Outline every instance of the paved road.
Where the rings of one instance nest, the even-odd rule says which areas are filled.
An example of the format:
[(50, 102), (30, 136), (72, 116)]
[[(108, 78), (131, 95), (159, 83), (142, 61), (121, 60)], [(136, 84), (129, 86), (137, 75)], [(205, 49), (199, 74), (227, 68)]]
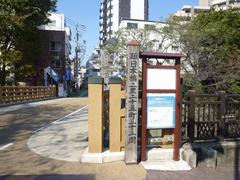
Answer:
[[(28, 179), (47, 179), (51, 180), (60, 179), (65, 179), (69, 180), (76, 179), (92, 179), (97, 180), (114, 179), (145, 179), (146, 173), (144, 169), (139, 165), (126, 166), (124, 162), (120, 162), (104, 164), (81, 164), (73, 159), (77, 157), (77, 151), (79, 147), (79, 153), (82, 146), (87, 146), (76, 142), (76, 136), (80, 141), (86, 134), (86, 121), (84, 117), (87, 112), (86, 108), (81, 110), (80, 109), (87, 105), (87, 98), (67, 98), (59, 100), (52, 100), (45, 103), (41, 102), (40, 104), (26, 104), (17, 108), (10, 107), (2, 109), (2, 114), (0, 114), (0, 179)], [(55, 149), (54, 145), (64, 145), (64, 142), (71, 143), (75, 145), (72, 147), (61, 146), (60, 150)], [(41, 135), (49, 135), (48, 139), (33, 139), (37, 132)], [(68, 148), (69, 148), (76, 153), (64, 154), (62, 150)], [(43, 143), (29, 148), (29, 144), (33, 145), (38, 140)], [(53, 148), (56, 153), (49, 153), (49, 147)], [(77, 126), (85, 126), (85, 131), (81, 131), (81, 127), (79, 127), (79, 133)], [(64, 160), (59, 160), (59, 155), (62, 155)], [(74, 129), (68, 126), (75, 123)], [(69, 133), (63, 133), (67, 128)], [(40, 147), (40, 151), (35, 152)], [(80, 114), (77, 114), (79, 110)]]

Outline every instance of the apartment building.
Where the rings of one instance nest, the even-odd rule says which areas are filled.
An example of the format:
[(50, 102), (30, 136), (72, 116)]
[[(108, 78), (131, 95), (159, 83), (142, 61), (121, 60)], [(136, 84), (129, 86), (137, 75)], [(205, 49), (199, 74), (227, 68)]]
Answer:
[(199, 0), (199, 5), (194, 6), (188, 5), (184, 5), (180, 10), (173, 14), (174, 16), (178, 16), (178, 17), (182, 18), (183, 21), (187, 21), (189, 20), (197, 14), (197, 13), (209, 11), (212, 7), (213, 8), (216, 10), (221, 10), (219, 9), (225, 10), (229, 8), (230, 7), (239, 8), (240, 10), (240, 0)]
[(182, 19), (179, 19), (183, 21), (188, 21), (192, 18), (197, 14), (203, 12), (209, 11), (212, 8), (204, 3), (201, 3), (197, 6), (186, 5), (182, 6), (183, 7), (172, 15), (175, 16), (176, 16)]
[(136, 19), (143, 20), (148, 20), (148, 0), (101, 0), (100, 7), (100, 46), (104, 45), (108, 39), (110, 39), (113, 32), (116, 32), (119, 28), (120, 23), (122, 18)]
[(224, 10), (230, 7), (240, 8), (240, 0), (199, 0), (199, 4), (203, 6), (208, 6), (212, 7), (216, 9), (222, 9)]
[[(36, 66), (36, 75), (34, 85), (41, 85), (46, 84), (46, 77), (48, 77), (48, 81), (55, 82), (57, 81), (63, 83), (65, 77), (66, 67), (70, 65), (68, 65), (69, 60), (69, 56), (71, 52), (71, 47), (70, 43), (71, 37), (71, 33), (70, 28), (66, 26), (64, 14), (50, 13), (49, 20), (50, 18), (50, 23), (38, 27), (39, 31), (40, 41), (40, 52), (37, 57)], [(44, 76), (44, 69), (45, 72), (48, 67), (50, 74)], [(54, 73), (57, 77), (51, 77)]]

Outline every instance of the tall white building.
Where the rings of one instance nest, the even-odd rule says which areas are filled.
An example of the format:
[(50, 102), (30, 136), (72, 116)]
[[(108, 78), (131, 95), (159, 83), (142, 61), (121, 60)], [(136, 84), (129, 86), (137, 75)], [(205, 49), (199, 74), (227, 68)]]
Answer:
[(111, 36), (113, 32), (116, 32), (119, 28), (120, 23), (122, 18), (136, 19), (141, 20), (148, 20), (148, 0), (101, 0), (100, 9), (100, 46), (104, 44)]
[(221, 10), (219, 9), (225, 10), (229, 8), (230, 7), (239, 8), (240, 10), (240, 0), (199, 0), (199, 5), (195, 6), (188, 5), (184, 5), (180, 10), (173, 14), (174, 15), (180, 17), (184, 18), (182, 19), (187, 21), (189, 20), (197, 14), (197, 13), (202, 12), (208, 11), (212, 8), (214, 8), (216, 10)]
[(240, 1), (238, 0), (199, 0), (199, 5), (202, 6), (208, 6), (212, 7), (216, 9), (222, 9), (224, 10), (228, 8), (229, 7), (231, 7), (240, 8)]

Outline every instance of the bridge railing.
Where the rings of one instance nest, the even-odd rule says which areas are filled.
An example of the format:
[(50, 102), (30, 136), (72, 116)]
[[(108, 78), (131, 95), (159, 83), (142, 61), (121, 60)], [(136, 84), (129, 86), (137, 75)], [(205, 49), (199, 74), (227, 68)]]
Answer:
[(35, 86), (0, 86), (0, 104), (5, 104), (19, 102), (26, 102), (34, 100), (46, 99), (51, 97), (55, 97), (56, 95), (56, 87)]
[(223, 91), (220, 91), (215, 94), (198, 94), (192, 90), (187, 94), (183, 96), (182, 105), (182, 139), (187, 140), (191, 142), (209, 140), (234, 139), (240, 137), (240, 96), (236, 94), (227, 94)]

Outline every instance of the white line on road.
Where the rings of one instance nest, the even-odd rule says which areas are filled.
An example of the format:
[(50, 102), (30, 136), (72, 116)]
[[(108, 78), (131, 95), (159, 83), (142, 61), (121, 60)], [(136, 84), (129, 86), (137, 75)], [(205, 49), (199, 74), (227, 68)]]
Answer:
[(89, 106), (85, 106), (69, 114), (54, 121), (36, 130), (32, 132), (34, 134), (38, 132), (43, 129), (47, 128), (48, 127), (52, 124), (61, 124), (58, 122), (72, 115), (77, 113), (82, 110), (88, 107)]
[(13, 143), (9, 143), (0, 147), (0, 151), (4, 150), (13, 145)]
[(51, 123), (53, 123), (54, 124), (72, 115), (75, 114), (84, 109), (88, 107), (86, 106), (85, 106), (81, 108), (63, 117)]
[(82, 121), (83, 122), (88, 120), (88, 118), (82, 118), (76, 119), (77, 118), (73, 119), (64, 121), (54, 122), (52, 123), (55, 124), (64, 124), (74, 122), (76, 122), (79, 121), (77, 122)]

